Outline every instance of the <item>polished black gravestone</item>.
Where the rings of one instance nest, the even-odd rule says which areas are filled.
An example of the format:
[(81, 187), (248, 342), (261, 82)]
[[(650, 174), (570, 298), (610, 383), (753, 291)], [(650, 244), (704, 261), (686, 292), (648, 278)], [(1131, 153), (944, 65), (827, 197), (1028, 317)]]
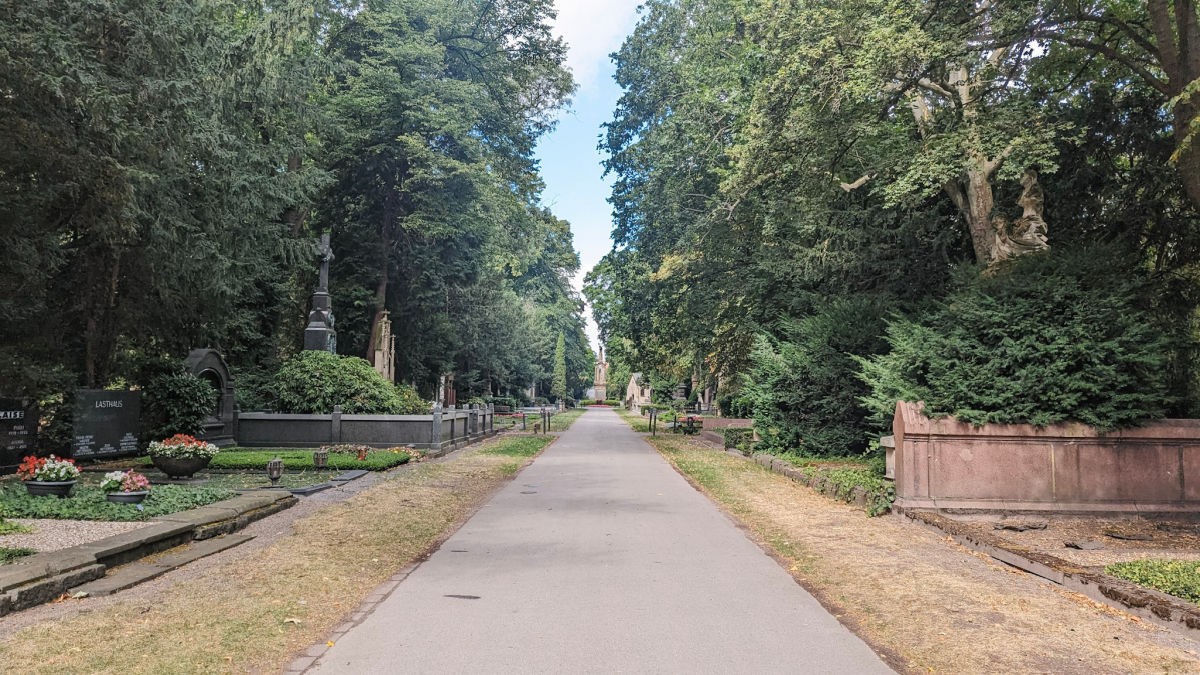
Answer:
[(95, 390), (77, 390), (75, 406), (73, 457), (79, 459), (133, 455), (138, 452), (138, 435), (140, 415), (140, 392)]
[(36, 448), (36, 437), (39, 417), (37, 407), (23, 400), (0, 398), (0, 474), (13, 472), (20, 463), (23, 457), (34, 453)]

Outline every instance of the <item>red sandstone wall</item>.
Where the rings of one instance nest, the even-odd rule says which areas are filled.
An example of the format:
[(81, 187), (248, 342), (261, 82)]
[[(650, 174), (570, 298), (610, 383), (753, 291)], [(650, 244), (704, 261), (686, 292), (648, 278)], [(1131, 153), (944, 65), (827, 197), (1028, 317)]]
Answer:
[(1029, 425), (987, 425), (976, 427), (951, 418), (929, 419), (922, 414), (920, 404), (900, 402), (893, 423), (896, 444), (895, 473), (898, 508), (928, 508), (1088, 512), (1108, 511), (1139, 512), (1200, 511), (1200, 420), (1160, 420), (1143, 427), (1104, 434), (1082, 424), (1063, 424), (1040, 428)]

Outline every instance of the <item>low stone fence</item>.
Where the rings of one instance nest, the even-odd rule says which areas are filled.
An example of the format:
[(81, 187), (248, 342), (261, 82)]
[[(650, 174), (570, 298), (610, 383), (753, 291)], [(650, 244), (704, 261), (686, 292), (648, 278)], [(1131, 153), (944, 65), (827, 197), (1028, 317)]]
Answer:
[(302, 448), (344, 443), (383, 447), (410, 446), (416, 449), (438, 451), (458, 447), (495, 433), (493, 409), (475, 406), (471, 408), (437, 410), (427, 415), (345, 415), (337, 409), (332, 414), (324, 415), (264, 413), (241, 413), (238, 422), (238, 445), (242, 447), (295, 447)]
[(1041, 428), (1030, 425), (985, 425), (977, 427), (951, 418), (929, 419), (918, 404), (899, 402), (894, 420), (894, 472), (898, 509), (922, 509), (1088, 513), (1109, 512), (1142, 513), (1200, 512), (1200, 420), (1159, 420), (1142, 427), (1103, 434), (1083, 424), (1058, 424)]

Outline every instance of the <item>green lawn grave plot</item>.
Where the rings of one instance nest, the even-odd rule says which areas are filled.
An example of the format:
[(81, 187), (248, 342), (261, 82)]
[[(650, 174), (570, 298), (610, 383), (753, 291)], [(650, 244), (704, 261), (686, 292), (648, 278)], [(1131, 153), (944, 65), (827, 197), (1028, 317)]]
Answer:
[[(265, 471), (267, 463), (277, 456), (282, 460), (286, 471), (315, 471), (313, 456), (315, 449), (285, 448), (221, 450), (202, 473), (214, 471)], [(356, 454), (329, 452), (327, 469), (335, 471), (359, 470), (382, 471), (406, 464), (412, 460), (412, 454), (402, 449), (379, 449), (368, 452), (365, 459), (359, 460)], [(153, 465), (147, 456), (136, 460), (139, 466), (148, 467)]]

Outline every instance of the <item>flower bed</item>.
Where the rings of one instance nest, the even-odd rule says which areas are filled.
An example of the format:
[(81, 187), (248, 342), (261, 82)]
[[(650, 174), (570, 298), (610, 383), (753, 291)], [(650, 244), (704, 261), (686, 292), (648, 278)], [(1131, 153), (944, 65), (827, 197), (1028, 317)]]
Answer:
[(202, 506), (233, 497), (237, 493), (224, 489), (170, 485), (155, 486), (151, 495), (139, 505), (114, 504), (107, 501), (106, 492), (99, 488), (99, 479), (86, 476), (75, 489), (74, 496), (64, 499), (52, 499), (30, 496), (21, 484), (13, 481), (0, 481), (0, 508), (7, 517), (111, 521), (139, 521)]

